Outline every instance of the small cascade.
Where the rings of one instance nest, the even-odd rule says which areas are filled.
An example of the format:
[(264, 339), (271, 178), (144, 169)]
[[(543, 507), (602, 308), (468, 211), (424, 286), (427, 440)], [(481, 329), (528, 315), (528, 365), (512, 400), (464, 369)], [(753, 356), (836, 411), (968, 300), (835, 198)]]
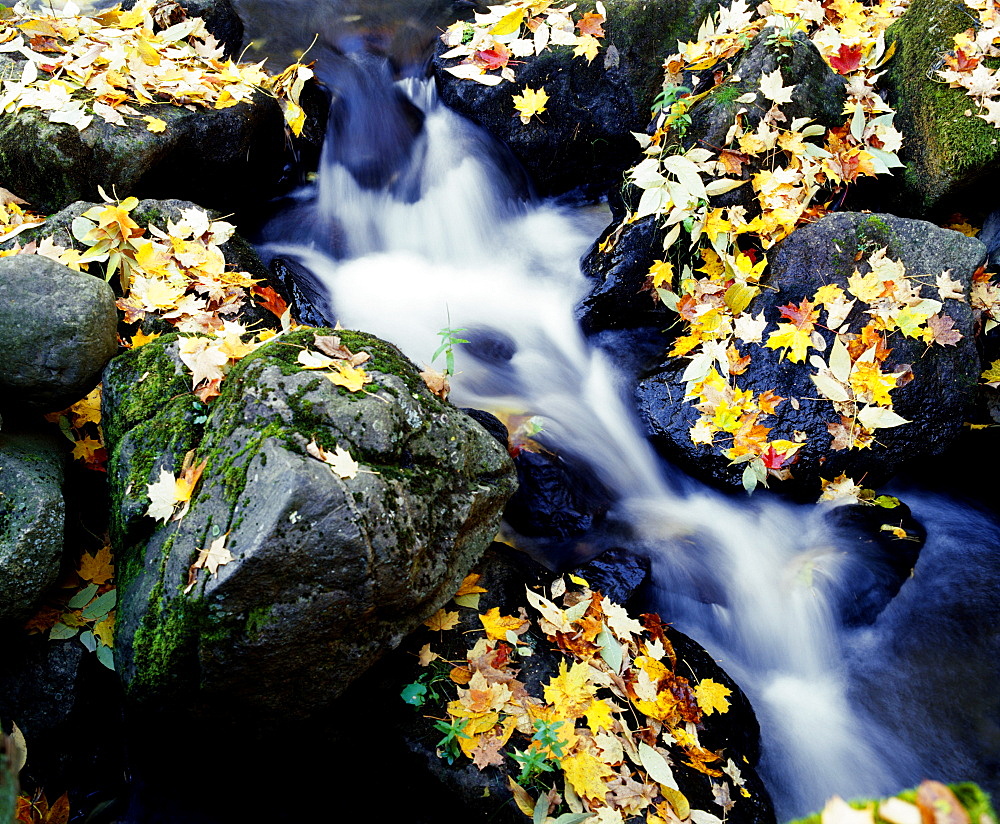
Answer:
[(747, 691), (762, 723), (765, 753), (762, 768), (782, 820), (819, 808), (830, 795), (855, 796), (895, 792), (902, 778), (890, 772), (903, 730), (883, 733), (855, 712), (846, 665), (849, 637), (840, 630), (829, 599), (843, 567), (836, 536), (818, 507), (796, 507), (758, 495), (749, 501), (734, 501), (681, 479), (663, 477), (666, 470), (638, 430), (614, 368), (605, 355), (587, 347), (571, 312), (588, 287), (576, 263), (608, 218), (601, 211), (570, 211), (531, 201), (522, 175), (506, 151), (468, 122), (436, 103), (432, 84), (418, 79), (392, 83), (386, 66), (368, 57), (344, 64), (317, 186), (301, 194), (299, 212), (272, 225), (267, 252), (296, 260), (329, 290), (332, 321), (377, 334), (397, 344), (418, 364), (427, 364), (440, 342), (439, 329), (460, 329), (469, 343), (456, 345), (452, 400), (457, 404), (543, 417), (545, 442), (559, 453), (576, 458), (617, 498), (612, 517), (629, 530), (632, 549), (653, 559), (657, 605), (664, 616), (704, 645)]

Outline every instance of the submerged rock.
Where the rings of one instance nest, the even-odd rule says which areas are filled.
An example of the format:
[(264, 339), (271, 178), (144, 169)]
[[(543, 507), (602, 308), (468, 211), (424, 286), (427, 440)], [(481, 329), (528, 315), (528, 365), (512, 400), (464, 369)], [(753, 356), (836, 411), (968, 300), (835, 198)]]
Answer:
[[(373, 381), (360, 393), (335, 386), (318, 372), (302, 370), (295, 358), (322, 330), (308, 330), (277, 338), (240, 362), (229, 374), (206, 419), (200, 416), (187, 376), (178, 365), (176, 339), (168, 336), (117, 358), (105, 372), (105, 416), (114, 517), (113, 538), (120, 567), (116, 661), (132, 703), (145, 710), (212, 712), (217, 721), (253, 711), (256, 725), (306, 719), (333, 701), (347, 685), (449, 598), (496, 532), (503, 505), (514, 489), (514, 470), (504, 449), (475, 421), (430, 394), (411, 365), (394, 347), (364, 333), (339, 332), (344, 345), (373, 356), (365, 368)], [(188, 449), (208, 464), (190, 508), (183, 517), (158, 525), (147, 515), (149, 487), (165, 471), (178, 471)], [(356, 474), (339, 475), (315, 455), (317, 443), (330, 452), (342, 447), (360, 464)], [(211, 547), (230, 560), (210, 571), (191, 567)]]
[(1, 405), (27, 407), (49, 411), (61, 408), (79, 399), (95, 386), (105, 365), (117, 351), (117, 315), (113, 290), (100, 278), (70, 269), (60, 263), (38, 255), (17, 255), (0, 259), (0, 361), (0, 386), (6, 394)]

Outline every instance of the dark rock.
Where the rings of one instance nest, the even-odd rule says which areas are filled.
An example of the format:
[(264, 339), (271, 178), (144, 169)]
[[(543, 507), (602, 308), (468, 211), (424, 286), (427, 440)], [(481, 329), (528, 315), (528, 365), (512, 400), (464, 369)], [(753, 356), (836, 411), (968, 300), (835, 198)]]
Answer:
[(595, 518), (607, 509), (609, 502), (608, 491), (596, 487), (587, 477), (585, 472), (551, 453), (522, 450), (515, 457), (514, 461), (518, 474), (518, 490), (510, 500), (505, 511), (505, 518), (509, 525), (523, 535), (535, 538), (541, 537), (559, 540), (568, 540), (582, 535), (594, 524)]
[[(926, 536), (925, 528), (914, 519), (908, 507), (901, 502), (894, 506), (847, 505), (835, 507), (826, 514), (826, 521), (835, 536), (833, 543), (842, 553), (835, 580), (817, 582), (830, 591), (828, 597), (844, 626), (859, 626), (873, 623), (912, 573)], [(903, 535), (895, 533), (892, 529), (902, 529)]]
[[(125, 126), (116, 126), (97, 117), (82, 131), (66, 123), (51, 123), (41, 110), (26, 108), (17, 113), (0, 114), (0, 175), (9, 189), (32, 204), (34, 210), (52, 213), (78, 200), (95, 200), (100, 185), (122, 198), (132, 194), (141, 197), (181, 197), (230, 213), (268, 199), (281, 175), (285, 133), (283, 116), (275, 98), (256, 91), (250, 99), (225, 109), (191, 109), (174, 105), (138, 106), (137, 110), (165, 121), (168, 126), (160, 133), (150, 132), (140, 118), (131, 118)], [(0, 55), (0, 68), (8, 77), (20, 74), (20, 65), (6, 55)]]
[[(282, 724), (309, 717), (334, 700), (348, 684), (450, 597), (497, 530), (501, 508), (513, 490), (513, 469), (504, 449), (476, 422), (430, 394), (413, 367), (394, 347), (362, 333), (338, 332), (346, 346), (373, 355), (366, 369), (374, 381), (364, 393), (351, 393), (296, 365), (296, 356), (318, 332), (311, 330), (289, 334), (259, 349), (232, 369), (204, 424), (198, 422), (189, 379), (178, 367), (175, 338), (165, 337), (115, 359), (105, 373), (105, 417), (114, 518), (112, 536), (120, 566), (116, 659), (130, 698), (137, 709), (210, 715), (221, 722), (253, 711), (256, 725)], [(198, 494), (184, 518), (158, 527), (146, 515), (147, 485), (159, 479), (161, 469), (178, 470), (184, 452), (193, 448), (208, 461)], [(356, 477), (343, 480), (305, 450), (310, 441), (346, 448), (362, 466)], [(218, 568), (217, 576), (198, 571), (192, 591), (182, 592), (197, 552), (222, 537), (235, 560)]]
[(62, 493), (64, 453), (56, 439), (38, 435), (4, 433), (0, 433), (0, 621), (27, 619), (44, 591), (58, 578), (63, 550), (65, 507)]
[[(758, 89), (761, 76), (780, 68), (784, 83), (795, 86), (791, 102), (781, 106), (788, 122), (802, 116), (829, 127), (843, 125), (844, 79), (831, 70), (812, 43), (799, 31), (786, 41), (777, 37), (774, 29), (764, 29), (737, 58), (730, 79), (716, 87), (690, 109), (691, 123), (674, 138), (682, 148), (726, 146), (726, 135), (734, 123), (738, 111), (742, 111), (743, 128), (753, 131), (768, 111), (762, 106), (736, 103), (739, 96)], [(674, 322), (676, 315), (663, 307), (646, 285), (652, 263), (668, 258), (663, 248), (665, 233), (653, 215), (628, 224), (619, 224), (622, 214), (616, 214), (616, 219), (583, 259), (582, 270), (596, 284), (576, 310), (586, 334), (592, 335), (600, 331), (653, 327), (663, 330)], [(712, 199), (713, 206), (742, 205), (749, 219), (761, 212), (750, 186), (744, 186)], [(619, 210), (637, 207), (642, 191), (629, 183), (623, 189)], [(686, 79), (697, 94), (699, 77), (691, 72)], [(743, 173), (744, 178), (751, 176), (749, 167)]]
[(650, 573), (650, 563), (648, 557), (635, 555), (625, 550), (616, 548), (607, 551), (576, 569), (575, 573), (585, 579), (593, 590), (600, 592), (612, 601), (627, 606), (647, 580)]
[[(608, 0), (601, 52), (590, 64), (583, 57), (574, 57), (570, 47), (551, 47), (537, 56), (529, 56), (515, 66), (516, 84), (504, 83), (491, 87), (456, 78), (443, 69), (455, 61), (439, 58), (448, 49), (439, 44), (433, 67), (443, 102), (477, 122), (511, 148), (530, 173), (542, 195), (556, 194), (582, 187), (597, 195), (616, 180), (637, 155), (637, 145), (631, 131), (643, 132), (649, 120), (652, 103), (662, 84), (662, 58), (676, 49), (677, 40), (693, 39), (705, 14), (716, 7), (710, 0), (654, 0), (645, 3), (634, 0)], [(512, 97), (527, 87), (544, 87), (550, 98), (545, 115), (522, 125), (513, 107)], [(595, 10), (592, 0), (577, 3), (576, 14)]]
[(61, 408), (79, 399), (95, 386), (105, 365), (117, 351), (117, 314), (112, 290), (104, 281), (89, 274), (74, 271), (59, 263), (38, 255), (18, 255), (0, 259), (0, 286), (3, 296), (0, 306), (0, 384), (5, 391), (4, 406), (29, 407), (48, 411)]
[[(184, 11), (188, 17), (200, 17), (204, 19), (206, 28), (225, 48), (225, 56), (234, 59), (238, 58), (243, 48), (244, 24), (230, 0), (181, 0), (178, 4)], [(136, 0), (124, 0), (121, 4), (124, 9), (130, 9), (135, 6)], [(180, 13), (170, 17), (169, 24), (172, 25), (184, 18)]]
[[(794, 486), (785, 488), (815, 498), (821, 475), (829, 480), (843, 472), (874, 487), (888, 479), (903, 463), (941, 453), (959, 433), (974, 397), (979, 373), (971, 308), (967, 302), (948, 298), (943, 309), (963, 337), (956, 345), (928, 347), (923, 341), (896, 335), (890, 341), (892, 351), (883, 371), (910, 363), (914, 380), (893, 390), (893, 409), (911, 423), (881, 430), (871, 448), (833, 451), (827, 424), (841, 420), (828, 400), (816, 400), (817, 390), (810, 377), (815, 371), (807, 362), (796, 364), (781, 358), (781, 352), (758, 344), (743, 344), (740, 352), (753, 358), (739, 385), (758, 393), (771, 390), (784, 398), (804, 399), (797, 406), (784, 401), (767, 424), (772, 427), (769, 438), (795, 439), (797, 431), (807, 437), (793, 468)], [(831, 282), (843, 287), (855, 268), (868, 271), (862, 257), (886, 246), (889, 259), (902, 261), (926, 299), (938, 297), (932, 279), (921, 280), (918, 276), (950, 270), (967, 294), (973, 273), (985, 258), (985, 249), (978, 241), (928, 223), (887, 216), (840, 213), (827, 216), (794, 232), (772, 253), (769, 281), (747, 310), (754, 315), (762, 312), (770, 324), (779, 319), (777, 307), (811, 297), (820, 286)], [(685, 359), (668, 359), (661, 368), (640, 381), (635, 391), (641, 414), (658, 445), (687, 472), (730, 489), (740, 487), (743, 467), (731, 464), (713, 447), (692, 444), (688, 429), (699, 419), (696, 408), (683, 400)], [(855, 333), (868, 321), (867, 305), (858, 301), (847, 320)], [(834, 337), (830, 330), (822, 330), (828, 348)]]
[(329, 302), (329, 292), (311, 271), (293, 258), (276, 257), (270, 261), (270, 268), (274, 275), (274, 279), (280, 284), (281, 292), (289, 296), (289, 305), (292, 311), (292, 316), (304, 325), (319, 326), (326, 325), (334, 321), (335, 317)]
[(943, 65), (942, 55), (954, 49), (954, 35), (972, 27), (974, 20), (966, 6), (945, 0), (914, 0), (903, 14), (886, 32), (886, 47), (897, 49), (881, 82), (888, 102), (896, 110), (896, 126), (906, 137), (898, 156), (906, 165), (901, 188), (894, 202), (900, 213), (920, 217), (941, 209), (959, 208), (966, 213), (977, 207), (992, 209), (995, 203), (995, 179), (1000, 169), (1000, 144), (994, 126), (975, 115), (976, 106), (964, 89), (952, 88), (933, 73)]
[[(449, 790), (451, 798), (440, 801), (441, 820), (487, 820), (501, 824), (515, 824), (526, 819), (514, 804), (506, 776), (517, 776), (518, 765), (506, 757), (502, 766), (480, 770), (463, 757), (450, 765), (435, 753), (441, 734), (431, 723), (440, 703), (453, 698), (454, 688), (446, 679), (441, 687), (441, 695), (413, 715), (401, 730), (411, 750), (422, 760), (426, 770)], [(677, 672), (693, 682), (708, 677), (732, 690), (730, 710), (724, 715), (705, 716), (699, 736), (707, 748), (724, 749), (724, 756), (737, 762), (751, 798), (740, 797), (727, 816), (727, 822), (766, 824), (775, 820), (769, 797), (754, 770), (759, 748), (759, 729), (751, 706), (739, 688), (701, 647), (685, 635), (665, 626), (665, 634), (678, 655)], [(460, 610), (460, 622), (453, 632), (433, 635), (432, 648), (448, 661), (463, 661), (477, 633), (483, 632), (478, 614), (497, 606), (504, 615), (516, 615), (519, 607), (526, 607), (525, 586), (537, 588), (550, 585), (552, 574), (522, 554), (496, 543), (474, 570), (481, 575), (478, 584), (486, 589), (476, 610)], [(522, 643), (533, 648), (533, 655), (519, 658), (517, 679), (525, 685), (528, 694), (541, 697), (544, 687), (556, 673), (563, 656), (535, 629), (522, 636)], [(674, 758), (671, 767), (682, 791), (696, 809), (715, 809), (710, 779)], [(415, 653), (428, 639), (424, 632), (413, 634), (403, 649)], [(584, 574), (595, 571), (591, 566), (579, 570)], [(644, 819), (633, 817), (628, 822), (637, 822)]]

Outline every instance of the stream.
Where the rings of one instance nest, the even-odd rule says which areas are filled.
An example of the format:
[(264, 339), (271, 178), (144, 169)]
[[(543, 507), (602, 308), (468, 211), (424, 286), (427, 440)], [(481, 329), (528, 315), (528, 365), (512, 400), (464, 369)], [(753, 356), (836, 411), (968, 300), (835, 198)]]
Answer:
[[(240, 2), (256, 48), (280, 55), (295, 53), (292, 41), (306, 46), (317, 29), (316, 69), (336, 94), (318, 177), (290, 197), (260, 233), (264, 256), (296, 260), (325, 320), (374, 333), (399, 345), (417, 364), (429, 364), (445, 327), (461, 329), (451, 400), (507, 415), (540, 416), (545, 446), (584, 465), (616, 500), (607, 519), (628, 534), (630, 548), (653, 562), (653, 603), (665, 618), (703, 644), (747, 692), (762, 724), (764, 753), (761, 770), (782, 821), (818, 809), (833, 793), (848, 797), (891, 794), (926, 777), (976, 780), (999, 792), (1000, 712), (996, 690), (998, 639), (993, 581), (1000, 579), (1000, 528), (985, 512), (915, 488), (901, 493), (929, 534), (914, 575), (871, 627), (841, 627), (834, 604), (862, 574), (820, 506), (794, 506), (760, 493), (748, 500), (729, 499), (679, 475), (651, 451), (626, 401), (624, 383), (607, 355), (588, 346), (573, 319), (573, 308), (588, 289), (577, 262), (609, 219), (604, 208), (570, 209), (532, 199), (526, 177), (508, 153), (474, 125), (440, 105), (420, 66), (445, 7), (438, 4)], [(562, 556), (547, 559), (555, 567), (568, 561)]]

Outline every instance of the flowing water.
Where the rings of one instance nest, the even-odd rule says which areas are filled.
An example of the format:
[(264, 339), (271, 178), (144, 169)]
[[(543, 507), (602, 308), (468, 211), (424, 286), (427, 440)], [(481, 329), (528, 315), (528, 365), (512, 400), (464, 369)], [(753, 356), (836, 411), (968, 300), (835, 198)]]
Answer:
[[(266, 255), (296, 259), (329, 294), (329, 319), (395, 341), (417, 364), (430, 362), (443, 327), (460, 328), (470, 343), (457, 345), (453, 400), (460, 405), (543, 417), (545, 444), (585, 465), (616, 499), (610, 518), (629, 534), (630, 546), (653, 560), (655, 601), (664, 617), (701, 642), (748, 693), (762, 723), (764, 744), (762, 771), (782, 819), (817, 809), (831, 795), (886, 794), (926, 776), (988, 780), (996, 773), (1000, 713), (988, 681), (995, 680), (997, 636), (981, 630), (997, 610), (983, 581), (997, 581), (1000, 534), (991, 521), (945, 501), (919, 497), (916, 511), (930, 535), (913, 579), (872, 627), (851, 631), (841, 628), (833, 604), (851, 586), (852, 566), (820, 507), (796, 507), (758, 495), (750, 502), (729, 500), (672, 473), (652, 452), (635, 424), (613, 363), (584, 341), (572, 317), (573, 307), (588, 289), (576, 263), (608, 218), (602, 210), (568, 210), (532, 200), (522, 173), (506, 152), (471, 124), (439, 105), (429, 80), (397, 78), (391, 60), (358, 51), (351, 58), (333, 57), (324, 74), (337, 91), (318, 181), (294, 195), (288, 209), (263, 230)], [(327, 40), (342, 47), (349, 34)]]

